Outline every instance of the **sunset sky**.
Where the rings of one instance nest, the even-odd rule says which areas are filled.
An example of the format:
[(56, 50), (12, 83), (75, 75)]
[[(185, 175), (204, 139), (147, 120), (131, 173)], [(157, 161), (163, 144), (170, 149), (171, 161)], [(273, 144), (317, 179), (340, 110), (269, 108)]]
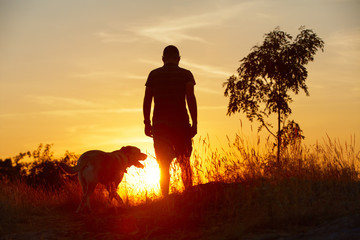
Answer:
[[(307, 83), (310, 93), (309, 98), (302, 92), (294, 97), (290, 119), (295, 119), (304, 131), (305, 143), (310, 145), (328, 136), (344, 141), (355, 135), (360, 140), (360, 1), (354, 0), (217, 0), (150, 1), (144, 0), (119, 1), (77, 0), (0, 0), (0, 158), (12, 157), (21, 152), (35, 149), (39, 143), (53, 143), (55, 152), (62, 155), (65, 150), (78, 153), (91, 149), (113, 151), (125, 145), (139, 146), (143, 151), (153, 152), (152, 139), (145, 136), (143, 130), (142, 104), (147, 76), (152, 69), (162, 66), (161, 55), (164, 47), (172, 43), (180, 49), (181, 58), (180, 66), (191, 70), (196, 80), (195, 92), (199, 111), (199, 134), (195, 139), (209, 135), (215, 146), (227, 144), (226, 136), (233, 140), (235, 133), (243, 132), (246, 136), (251, 136), (251, 125), (243, 114), (226, 116), (228, 99), (224, 97), (222, 84), (230, 76), (236, 73), (240, 60), (248, 54), (253, 46), (263, 42), (264, 35), (278, 26), (295, 37), (299, 32), (298, 28), (303, 25), (313, 30), (325, 41), (325, 51), (316, 53), (315, 60), (307, 65), (309, 73)], [(257, 124), (252, 123), (255, 133)]]

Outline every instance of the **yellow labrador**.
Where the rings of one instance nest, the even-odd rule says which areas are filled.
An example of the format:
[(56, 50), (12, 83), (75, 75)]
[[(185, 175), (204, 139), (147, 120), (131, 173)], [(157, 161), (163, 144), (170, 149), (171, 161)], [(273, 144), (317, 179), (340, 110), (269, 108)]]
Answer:
[(122, 199), (117, 192), (117, 188), (122, 179), (127, 168), (133, 166), (141, 168), (145, 166), (138, 161), (146, 160), (147, 155), (141, 152), (138, 148), (131, 146), (127, 146), (110, 153), (97, 150), (88, 151), (81, 155), (77, 162), (77, 165), (73, 167), (67, 165), (63, 163), (60, 163), (60, 167), (66, 172), (72, 174), (78, 172), (78, 176), (83, 192), (83, 196), (76, 212), (78, 213), (83, 210), (86, 205), (91, 212), (91, 209), (89, 199), (95, 188), (98, 183), (105, 185), (109, 193), (110, 201), (114, 198), (120, 203), (122, 203)]

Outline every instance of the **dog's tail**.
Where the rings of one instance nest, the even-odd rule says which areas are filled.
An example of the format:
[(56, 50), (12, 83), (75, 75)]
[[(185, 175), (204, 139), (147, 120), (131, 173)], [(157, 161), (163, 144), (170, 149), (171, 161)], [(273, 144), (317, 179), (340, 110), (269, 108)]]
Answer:
[(72, 174), (79, 172), (86, 164), (85, 161), (80, 161), (77, 165), (73, 167), (69, 166), (64, 163), (60, 163), (59, 165), (62, 170), (67, 173)]

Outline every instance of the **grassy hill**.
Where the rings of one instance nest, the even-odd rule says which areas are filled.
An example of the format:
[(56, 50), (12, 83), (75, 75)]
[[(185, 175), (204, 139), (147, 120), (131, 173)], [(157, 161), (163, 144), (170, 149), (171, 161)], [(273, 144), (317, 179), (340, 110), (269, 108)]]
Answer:
[[(63, 177), (58, 188), (48, 188), (42, 180), (30, 181), (31, 169), (27, 171), (27, 178), (12, 178), (5, 176), (10, 170), (2, 167), (3, 176), (0, 185), (0, 235), (5, 239), (149, 239), (279, 239), (273, 236), (290, 236), (305, 231), (330, 220), (346, 216), (357, 216), (360, 212), (359, 155), (352, 145), (343, 145), (329, 139), (327, 143), (309, 148), (299, 146), (287, 149), (279, 164), (272, 152), (261, 153), (254, 147), (250, 147), (238, 137), (228, 152), (208, 151), (207, 155), (195, 152), (193, 158), (193, 169), (197, 183), (191, 190), (184, 192), (175, 192), (165, 199), (147, 198), (141, 204), (135, 205), (127, 203), (124, 207), (108, 202), (102, 187), (98, 187), (91, 199), (93, 213), (74, 214), (80, 200), (81, 190), (75, 178)], [(51, 161), (55, 167), (58, 160), (51, 158), (51, 154), (37, 154), (41, 158), (47, 155), (47, 159), (39, 162)], [(60, 159), (69, 161), (69, 157)]]

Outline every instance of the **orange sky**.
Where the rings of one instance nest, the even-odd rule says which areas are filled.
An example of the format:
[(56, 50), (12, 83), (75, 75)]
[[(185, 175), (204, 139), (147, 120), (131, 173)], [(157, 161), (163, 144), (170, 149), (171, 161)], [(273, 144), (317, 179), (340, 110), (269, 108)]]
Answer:
[(39, 143), (54, 143), (54, 152), (62, 155), (65, 150), (78, 153), (91, 149), (111, 151), (126, 145), (135, 145), (152, 154), (152, 140), (143, 134), (142, 104), (145, 82), (149, 71), (162, 65), (161, 56), (163, 48), (169, 44), (178, 45), (182, 58), (180, 65), (192, 71), (197, 83), (195, 88), (199, 111), (199, 133), (197, 137), (209, 135), (215, 145), (227, 145), (226, 134), (232, 139), (240, 129), (240, 118), (243, 123), (242, 132), (250, 136), (250, 124), (244, 115), (225, 116), (228, 100), (223, 95), (222, 83), (231, 75), (236, 73), (240, 60), (248, 54), (254, 45), (262, 43), (264, 34), (279, 26), (283, 30), (295, 36), (302, 25), (314, 30), (325, 42), (325, 53), (318, 52), (314, 61), (308, 65), (309, 76), (307, 82), (311, 97), (301, 93), (293, 98), (291, 119), (295, 119), (303, 129), (307, 144), (312, 144), (328, 135), (342, 141), (349, 140), (351, 134), (360, 135), (360, 36), (360, 1), (342, 0), (317, 0), (229, 1), (225, 0), (181, 1), (124, 1), (106, 1), (84, 0), (80, 1), (16, 0), (8, 1), (0, 0), (0, 158), (11, 157), (20, 152), (35, 149)]

